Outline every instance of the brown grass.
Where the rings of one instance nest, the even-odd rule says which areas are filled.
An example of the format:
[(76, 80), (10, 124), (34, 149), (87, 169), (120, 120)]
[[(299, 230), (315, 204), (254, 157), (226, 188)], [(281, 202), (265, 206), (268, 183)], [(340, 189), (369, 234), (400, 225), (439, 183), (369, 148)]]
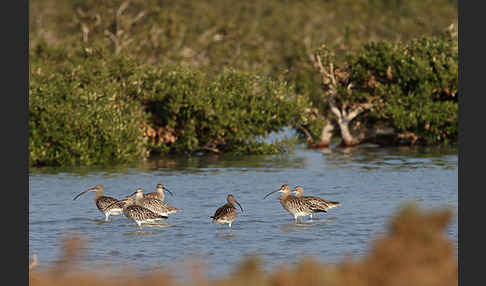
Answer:
[[(412, 204), (402, 208), (398, 214), (389, 222), (387, 234), (376, 238), (368, 255), (361, 259), (349, 259), (335, 266), (327, 265), (311, 259), (303, 259), (293, 268), (281, 266), (271, 273), (265, 273), (257, 256), (244, 260), (228, 278), (209, 280), (204, 272), (204, 268), (192, 267), (188, 274), (192, 277), (191, 285), (204, 286), (208, 285), (231, 286), (261, 285), (284, 286), (297, 285), (301, 286), (312, 285), (351, 285), (355, 286), (368, 285), (378, 286), (383, 285), (392, 286), (415, 285), (413, 286), (458, 285), (458, 265), (453, 243), (444, 234), (445, 227), (451, 222), (452, 214), (451, 210), (439, 210), (424, 212)], [(172, 280), (167, 272), (155, 272), (142, 277), (136, 273), (123, 271), (108, 276), (93, 272), (83, 272), (76, 270), (74, 264), (83, 246), (81, 239), (70, 239), (65, 241), (63, 249), (64, 259), (46, 271), (39, 271), (34, 267), (29, 270), (29, 286), (84, 285), (114, 285), (119, 286), (130, 285), (139, 286), (166, 285), (170, 286), (181, 285), (179, 281)]]

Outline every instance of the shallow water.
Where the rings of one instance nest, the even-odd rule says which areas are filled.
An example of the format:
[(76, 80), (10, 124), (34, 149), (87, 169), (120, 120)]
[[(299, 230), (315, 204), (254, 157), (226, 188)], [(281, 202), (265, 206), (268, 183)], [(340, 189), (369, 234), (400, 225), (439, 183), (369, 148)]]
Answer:
[[(189, 261), (203, 261), (210, 276), (227, 275), (245, 255), (258, 254), (268, 271), (278, 264), (293, 264), (303, 256), (312, 256), (323, 262), (336, 263), (349, 255), (359, 257), (366, 254), (375, 236), (386, 231), (386, 223), (404, 202), (415, 201), (427, 209), (449, 206), (455, 211), (454, 222), (447, 228), (447, 234), (457, 247), (458, 167), (457, 148), (377, 148), (370, 145), (350, 149), (310, 150), (299, 148), (292, 154), (268, 156), (218, 157), (213, 156), (164, 158), (134, 165), (99, 168), (31, 168), (29, 176), (29, 255), (37, 254), (40, 268), (47, 266), (59, 259), (61, 240), (71, 235), (86, 238), (86, 249), (79, 265), (84, 268), (105, 271), (110, 268), (133, 268), (140, 272), (156, 269), (171, 269), (176, 277), (183, 277)], [(114, 216), (109, 223), (103, 222), (104, 215), (96, 209), (91, 192), (73, 201), (73, 197), (80, 192), (97, 184), (105, 185), (105, 195), (121, 198), (140, 187), (145, 191), (153, 192), (157, 183), (163, 183), (175, 196), (166, 195), (166, 200), (183, 211), (169, 216), (167, 225), (138, 227), (124, 216)], [(306, 194), (341, 202), (341, 206), (319, 215), (319, 219), (294, 226), (293, 217), (280, 206), (277, 193), (263, 200), (265, 194), (277, 189), (286, 182), (292, 187), (303, 185)], [(228, 193), (233, 194), (245, 211), (239, 211), (230, 233), (227, 227), (211, 223), (210, 217), (219, 206), (224, 204)]]

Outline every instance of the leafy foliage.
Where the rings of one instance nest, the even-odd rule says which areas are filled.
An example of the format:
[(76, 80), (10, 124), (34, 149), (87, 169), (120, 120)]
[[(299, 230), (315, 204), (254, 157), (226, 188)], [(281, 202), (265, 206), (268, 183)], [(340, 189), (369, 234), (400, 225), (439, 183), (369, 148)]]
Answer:
[(411, 0), (407, 1), (361, 0), (322, 1), (318, 0), (287, 1), (283, 0), (206, 0), (196, 1), (188, 0), (170, 1), (148, 0), (106, 0), (102, 1), (94, 0), (31, 0), (30, 4), (29, 39), (32, 47), (44, 40), (50, 45), (63, 45), (68, 53), (81, 46), (92, 47), (103, 46), (112, 53), (126, 52), (142, 62), (155, 65), (182, 64), (217, 76), (223, 69), (232, 68), (240, 70), (257, 70), (275, 77), (284, 69), (288, 70), (286, 79), (293, 82), (297, 93), (311, 95), (316, 103), (320, 101), (320, 81), (308, 59), (310, 49), (324, 43), (334, 50), (339, 61), (346, 52), (355, 50), (369, 41), (408, 41), (423, 34), (436, 35), (452, 23), (457, 24), (458, 13), (457, 1), (443, 0)]
[[(126, 55), (114, 56), (99, 50), (86, 49), (71, 56), (59, 55), (57, 50), (47, 50), (39, 48), (31, 64), (31, 73), (29, 101), (30, 153), (31, 165), (83, 165), (124, 162), (146, 157), (151, 153), (189, 153), (200, 151), (268, 154), (289, 151), (295, 142), (285, 140), (269, 143), (261, 142), (269, 133), (290, 125), (297, 125), (302, 121), (307, 121), (310, 104), (307, 97), (295, 94), (294, 89), (281, 78), (274, 79), (254, 73), (228, 70), (210, 78), (201, 72), (178, 66), (168, 66), (160, 68), (148, 65), (141, 65)], [(63, 58), (58, 62), (54, 61), (58, 57)]]
[(102, 164), (132, 161), (146, 156), (146, 141), (140, 131), (146, 115), (141, 104), (130, 98), (125, 96), (125, 87), (121, 80), (124, 71), (113, 67), (120, 67), (112, 62), (100, 61), (98, 57), (82, 56), (64, 62), (53, 68), (48, 58), (31, 62), (31, 69), (29, 89), (29, 140), (30, 164), (37, 165), (83, 165)]
[(347, 64), (349, 75), (349, 81), (354, 83), (359, 94), (368, 96), (373, 98), (374, 108), (367, 119), (369, 124), (373, 124), (378, 120), (384, 120), (402, 134), (408, 134), (415, 140), (424, 144), (431, 144), (455, 142), (457, 138), (458, 102), (458, 53), (457, 38), (446, 32), (437, 37), (424, 37), (412, 40), (409, 44), (383, 42), (369, 43), (355, 53), (350, 53), (347, 58)]
[[(420, 42), (411, 45), (408, 51), (424, 62), (406, 60), (395, 44), (370, 44), (349, 58), (344, 57), (345, 53), (356, 51), (369, 40), (406, 41), (423, 34), (436, 35), (446, 26), (457, 21), (457, 3), (449, 0), (375, 1), (362, 0), (354, 1), (289, 1), (275, 0), (229, 1), (223, 0), (183, 1), (131, 0), (82, 1), (36, 0), (29, 4), (29, 46), (31, 68), (29, 93), (30, 163), (37, 165), (93, 164), (129, 161), (145, 157), (150, 153), (179, 153), (199, 151), (246, 153), (272, 153), (288, 151), (294, 142), (263, 143), (259, 138), (288, 125), (316, 136), (326, 121), (327, 102), (322, 99), (320, 80), (308, 58), (312, 47), (325, 42), (335, 53), (339, 64), (357, 62), (352, 81), (370, 82), (370, 72), (380, 84), (377, 88), (356, 88), (353, 95), (365, 100), (369, 95), (381, 98), (373, 111), (365, 114), (367, 127), (384, 119), (402, 132), (415, 132), (426, 143), (454, 141), (456, 135), (457, 103), (448, 99), (457, 89), (457, 84), (451, 84), (455, 58), (443, 53), (447, 48), (432, 41), (426, 46)], [(392, 63), (393, 83), (380, 81)], [(433, 65), (424, 63), (427, 57), (436, 57)], [(433, 94), (432, 102), (425, 99), (428, 93)], [(403, 96), (405, 91), (411, 91), (407, 101)], [(395, 98), (386, 94), (402, 94)], [(411, 119), (409, 114), (421, 114)]]
[(265, 137), (271, 132), (278, 132), (283, 126), (295, 125), (308, 118), (306, 113), (310, 110), (310, 103), (306, 97), (295, 94), (293, 87), (281, 79), (274, 79), (254, 73), (231, 70), (223, 72), (211, 80), (200, 72), (179, 67), (171, 68), (167, 67), (160, 69), (147, 69), (135, 80), (130, 78), (131, 90), (130, 95), (143, 103), (152, 116), (151, 125), (157, 128), (153, 148), (161, 152), (171, 151), (179, 153), (206, 150), (228, 152), (237, 151), (247, 153), (276, 153), (275, 145), (271, 148), (264, 148), (270, 145), (255, 141), (257, 137)]

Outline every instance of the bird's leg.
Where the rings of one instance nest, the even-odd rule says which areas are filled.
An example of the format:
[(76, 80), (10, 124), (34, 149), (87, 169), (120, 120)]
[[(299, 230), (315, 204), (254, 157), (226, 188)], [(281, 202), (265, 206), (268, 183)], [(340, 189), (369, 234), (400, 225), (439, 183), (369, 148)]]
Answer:
[(313, 221), (312, 216), (312, 212), (310, 215), (309, 213), (309, 218), (308, 222), (312, 222)]

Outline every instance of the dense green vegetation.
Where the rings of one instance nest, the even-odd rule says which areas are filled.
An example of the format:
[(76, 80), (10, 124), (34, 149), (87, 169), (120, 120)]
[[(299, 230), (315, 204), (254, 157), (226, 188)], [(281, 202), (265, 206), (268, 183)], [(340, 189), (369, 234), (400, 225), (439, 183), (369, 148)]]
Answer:
[[(247, 153), (274, 153), (291, 150), (292, 142), (287, 141), (263, 144), (260, 138), (287, 125), (293, 127), (311, 143), (323, 143), (323, 128), (333, 125), (329, 138), (342, 132), (343, 126), (336, 123), (340, 118), (331, 111), (328, 92), (333, 90), (338, 108), (350, 109), (369, 102), (373, 108), (366, 108), (349, 123), (351, 131), (364, 133), (378, 126), (394, 129), (387, 143), (400, 144), (424, 144), (455, 143), (457, 135), (457, 37), (444, 32), (445, 28), (457, 22), (457, 2), (444, 0), (426, 1), (415, 0), (409, 1), (360, 0), (356, 1), (284, 1), (280, 0), (258, 1), (154, 1), (131, 0), (79, 1), (39, 0), (30, 2), (30, 26), (29, 141), (30, 161), (31, 165), (83, 165), (133, 161), (155, 153), (191, 153), (197, 151)], [(321, 55), (325, 66), (331, 61), (336, 68), (337, 85), (329, 87), (316, 67), (314, 53)], [(363, 136), (366, 140), (376, 141), (376, 136)], [(357, 142), (366, 141), (357, 135)]]
[(81, 51), (73, 56), (69, 56), (53, 64), (55, 60), (39, 47), (35, 61), (31, 61), (29, 137), (31, 165), (84, 165), (117, 162), (125, 162), (146, 157), (150, 153), (179, 153), (200, 151), (248, 153), (277, 153), (288, 150), (292, 142), (286, 140), (272, 144), (265, 144), (259, 138), (288, 125), (296, 125), (306, 119), (310, 104), (307, 97), (295, 94), (294, 88), (282, 79), (276, 79), (252, 73), (232, 70), (224, 71), (216, 77), (207, 77), (201, 72), (181, 67), (169, 67), (159, 68), (148, 65), (140, 65), (128, 56), (107, 55), (101, 51), (89, 53)]
[[(400, 132), (414, 133), (419, 141), (426, 144), (435, 144), (450, 141), (456, 141), (457, 137), (458, 103), (458, 54), (457, 39), (445, 33), (437, 37), (425, 37), (413, 40), (407, 45), (394, 44), (385, 42), (366, 44), (358, 53), (349, 56), (350, 76), (350, 81), (355, 82), (357, 86), (363, 87), (360, 92), (375, 98), (374, 111), (370, 116), (377, 120), (386, 120)], [(371, 80), (377, 81), (370, 85)]]
[(88, 57), (84, 59), (80, 56), (75, 59), (71, 58), (61, 61), (58, 66), (51, 65), (51, 57), (31, 61), (31, 68), (29, 96), (29, 139), (30, 163), (37, 165), (86, 165), (108, 163), (112, 161), (124, 162), (144, 158), (147, 154), (145, 141), (141, 131), (142, 124), (148, 118), (143, 109), (141, 103), (126, 96), (126, 79), (122, 67), (119, 63), (100, 61), (95, 58)]
[[(341, 136), (346, 140), (343, 129), (349, 128), (352, 134), (351, 145), (367, 140), (376, 140), (376, 132), (369, 132), (378, 125), (383, 129), (387, 128), (393, 130), (387, 134), (392, 142), (398, 144), (436, 144), (457, 142), (458, 102), (458, 53), (457, 38), (451, 30), (434, 37), (427, 36), (415, 39), (407, 43), (394, 43), (383, 41), (366, 44), (356, 51), (347, 53), (343, 63), (337, 62), (333, 53), (325, 45), (316, 52), (316, 64), (321, 71), (324, 91), (322, 100), (327, 103), (322, 110), (328, 121), (337, 126), (333, 129), (341, 129)], [(346, 116), (354, 112), (354, 116)]]
[(307, 97), (294, 94), (294, 88), (281, 79), (274, 79), (252, 73), (229, 70), (221, 73), (212, 80), (208, 80), (202, 73), (182, 68), (165, 68), (155, 70), (145, 69), (135, 79), (130, 79), (131, 83), (129, 94), (143, 103), (152, 116), (151, 123), (152, 129), (156, 135), (153, 139), (154, 144), (150, 148), (163, 152), (174, 151), (178, 153), (196, 151), (201, 149), (218, 153), (222, 151), (226, 152), (233, 151), (247, 153), (274, 153), (284, 151), (277, 145), (269, 145), (256, 140), (259, 136), (264, 137), (270, 132), (279, 130), (284, 126), (297, 124), (307, 117), (306, 110), (310, 105)]

